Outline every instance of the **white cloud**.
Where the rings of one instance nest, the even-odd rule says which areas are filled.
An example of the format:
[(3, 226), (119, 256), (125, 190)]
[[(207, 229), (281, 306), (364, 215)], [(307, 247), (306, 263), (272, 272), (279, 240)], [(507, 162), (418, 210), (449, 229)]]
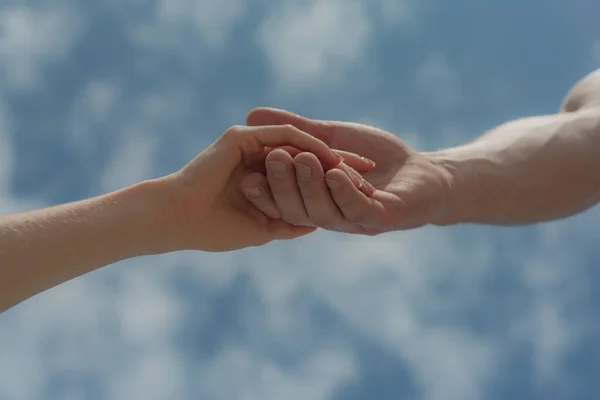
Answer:
[[(302, 344), (319, 335), (319, 327), (308, 324), (307, 316), (293, 301), (301, 289), (332, 307), (354, 329), (376, 342), (409, 368), (426, 400), (485, 398), (486, 384), (500, 373), (501, 361), (524, 343), (534, 343), (538, 379), (544, 383), (560, 375), (563, 357), (577, 347), (582, 322), (567, 313), (573, 302), (579, 305), (577, 282), (582, 276), (552, 257), (538, 258), (565, 239), (561, 232), (540, 231), (545, 243), (531, 251), (536, 258), (523, 267), (522, 274), (535, 296), (523, 305), (515, 323), (524, 329), (502, 341), (493, 334), (477, 333), (459, 319), (462, 311), (480, 303), (486, 294), (481, 288), (491, 270), (494, 257), (493, 237), (486, 235), (457, 239), (451, 229), (429, 229), (368, 238), (322, 232), (295, 242), (275, 243), (263, 248), (222, 255), (205, 255), (191, 252), (132, 260), (59, 287), (2, 316), (0, 351), (4, 356), (0, 361), (0, 386), (13, 397), (35, 396), (51, 370), (87, 371), (100, 378), (113, 398), (159, 398), (204, 395), (217, 399), (301, 398), (330, 399), (337, 388), (355, 377), (358, 366), (342, 337), (327, 340), (331, 347), (307, 347), (297, 368), (284, 368), (268, 353), (232, 339), (210, 359), (202, 360), (193, 370), (199, 384), (192, 386), (184, 378), (190, 367), (172, 345), (173, 335), (181, 332), (185, 308), (182, 297), (163, 286), (172, 272), (165, 266), (174, 265), (192, 281), (223, 294), (240, 271), (249, 273), (264, 306), (256, 309), (269, 323), (261, 332), (262, 342)], [(49, 335), (60, 338), (49, 365), (52, 369), (41, 368), (42, 347)], [(104, 278), (117, 278), (119, 291), (107, 289)], [(258, 314), (244, 315), (245, 325), (261, 319)], [(116, 320), (118, 329), (114, 333), (101, 328)], [(145, 165), (144, 157), (153, 158), (149, 153), (134, 162)], [(566, 258), (572, 254), (564, 248)]]
[[(3, 314), (0, 329), (0, 353), (4, 354), (0, 361), (0, 393), (16, 399), (38, 398), (54, 373), (87, 374), (97, 379), (112, 398), (152, 399), (178, 397), (185, 390), (185, 373), (181, 354), (170, 345), (173, 333), (180, 332), (184, 308), (173, 293), (168, 292), (163, 284), (165, 276), (164, 259), (141, 259), (124, 262), (88, 276), (73, 280), (27, 301)], [(67, 389), (74, 397), (79, 389), (75, 378)], [(112, 288), (106, 284), (112, 280), (117, 286)]]
[[(161, 141), (170, 136), (173, 131), (182, 130), (181, 126), (194, 111), (192, 104), (197, 105), (192, 89), (176, 83), (168, 85), (160, 85), (147, 91), (124, 93), (123, 85), (117, 80), (96, 80), (88, 83), (74, 99), (68, 113), (66, 134), (67, 138), (66, 146), (84, 162), (96, 155), (99, 146), (109, 144), (114, 149), (106, 163), (107, 167), (99, 179), (98, 192), (112, 191), (139, 181), (156, 177), (157, 172), (155, 160)], [(182, 137), (172, 145), (184, 147), (186, 140), (203, 139), (190, 134), (190, 138)]]
[(416, 79), (417, 89), (428, 96), (429, 100), (434, 107), (441, 111), (452, 111), (461, 104), (463, 98), (461, 78), (460, 74), (453, 65), (452, 66), (444, 55), (436, 53), (432, 53), (426, 58), (418, 68), (416, 74)]
[(35, 199), (17, 199), (12, 196), (12, 187), (13, 183), (12, 179), (15, 161), (15, 150), (13, 145), (10, 115), (3, 98), (0, 96), (0, 214), (4, 214), (16, 212), (24, 210), (38, 208), (43, 206), (43, 202)]
[[(189, 62), (197, 62), (199, 56), (198, 45), (203, 44), (214, 50), (225, 50), (232, 33), (242, 20), (247, 9), (248, 0), (223, 0), (219, 1), (203, 0), (157, 0), (153, 9), (153, 14), (151, 18), (137, 16), (139, 12), (136, 8), (127, 15), (128, 20), (131, 21), (129, 28), (131, 36), (135, 43), (151, 48), (155, 51), (170, 53), (182, 57)], [(123, 4), (117, 4), (116, 7), (128, 7)]]
[[(180, 355), (169, 347), (157, 347), (145, 347), (126, 368), (118, 373), (112, 373), (107, 379), (109, 398), (116, 399), (142, 399), (147, 400), (178, 399), (193, 398), (187, 396), (186, 370)], [(153, 345), (158, 344), (153, 341)]]
[[(152, 347), (155, 340), (167, 340), (180, 329), (185, 308), (183, 302), (175, 296), (167, 291), (159, 278), (167, 276), (165, 268), (159, 265), (160, 260), (153, 260), (146, 263), (140, 262), (131, 265), (127, 272), (120, 274), (122, 278), (120, 284), (127, 290), (121, 291), (115, 300), (119, 305), (117, 315), (124, 338), (136, 346)], [(144, 270), (136, 268), (136, 264), (145, 266)], [(152, 269), (152, 274), (148, 273), (147, 269)]]
[(203, 40), (212, 47), (221, 47), (226, 44), (231, 32), (244, 15), (247, 0), (223, 0), (219, 1), (203, 0), (160, 0), (157, 4), (157, 13), (161, 21), (176, 25), (187, 22), (191, 22), (198, 32)]
[(66, 132), (69, 147), (77, 154), (86, 155), (94, 152), (98, 145), (101, 133), (106, 135), (106, 130), (98, 132), (97, 127), (102, 126), (106, 127), (108, 122), (120, 116), (118, 107), (120, 98), (120, 88), (115, 83), (103, 81), (93, 81), (88, 83), (73, 103), (72, 109), (68, 118), (68, 127)]
[(21, 5), (10, 7), (4, 7), (0, 13), (0, 58), (0, 73), (4, 76), (0, 83), (13, 90), (26, 90), (34, 88), (40, 81), (43, 68), (50, 64), (59, 62), (65, 58), (76, 42), (82, 27), (82, 21), (81, 16), (74, 14), (71, 8), (61, 7), (35, 8)]
[[(42, 387), (46, 373), (45, 367), (41, 364), (40, 355), (37, 351), (37, 344), (40, 339), (36, 337), (27, 336), (21, 333), (22, 325), (13, 323), (11, 329), (4, 328), (0, 328), (0, 350), (2, 353), (2, 358), (0, 361), (0, 396), (9, 399), (33, 399), (40, 398)], [(13, 321), (3, 317), (3, 324), (7, 325)]]
[[(486, 398), (486, 385), (503, 373), (499, 365), (525, 345), (532, 345), (536, 380), (543, 387), (566, 375), (564, 360), (581, 346), (581, 339), (589, 330), (585, 268), (574, 268), (579, 258), (569, 246), (581, 239), (587, 227), (597, 228), (600, 212), (590, 212), (586, 218), (541, 227), (531, 231), (533, 243), (525, 253), (505, 249), (490, 229), (425, 229), (370, 238), (321, 232), (293, 242), (281, 242), (229, 254), (182, 253), (130, 260), (58, 287), (0, 315), (0, 398), (39, 398), (54, 372), (85, 373), (97, 379), (110, 398), (147, 399), (158, 398), (331, 399), (338, 387), (357, 378), (361, 367), (353, 352), (353, 338), (324, 333), (297, 301), (300, 293), (307, 302), (324, 303), (356, 334), (371, 340), (408, 368), (425, 400)], [(68, 136), (74, 148), (85, 153), (94, 151), (98, 125), (110, 123), (114, 150), (103, 173), (99, 190), (111, 190), (152, 176), (159, 167), (157, 137), (177, 131), (177, 121), (199, 105), (187, 87), (160, 87), (152, 92), (124, 94), (117, 81), (92, 81), (74, 102)], [(370, 36), (370, 24), (364, 13), (364, 1), (287, 2), (274, 9), (261, 28), (260, 41), (281, 83), (296, 88), (333, 78), (361, 58), (361, 50)], [(257, 288), (260, 304), (238, 321), (248, 329), (228, 338), (207, 358), (187, 359), (175, 345), (175, 338), (185, 330), (188, 298), (171, 291), (167, 283), (174, 275), (183, 276), (190, 285), (209, 289), (217, 295), (232, 296), (232, 283), (243, 273)], [(188, 29), (215, 49), (223, 45), (243, 14), (241, 2), (161, 1), (155, 10), (158, 23), (153, 37), (181, 38)], [(508, 275), (523, 284), (526, 292), (516, 312), (509, 310), (508, 333), (476, 331), (463, 316), (471, 311), (486, 315), (486, 285), (497, 268), (506, 268)], [(460, 76), (442, 55), (431, 55), (417, 75), (419, 87), (442, 110), (452, 109), (461, 98)], [(9, 208), (24, 204), (7, 189), (15, 167), (9, 120), (0, 103), (0, 207)], [(244, 335), (254, 335), (259, 330), (262, 344), (303, 345), (297, 365), (283, 367), (269, 347), (254, 346)], [(33, 65), (19, 85), (39, 79), (38, 66), (56, 56), (24, 47), (22, 55), (11, 49), (22, 66)], [(56, 32), (56, 22), (50, 23), (32, 11), (20, 20), (43, 22), (25, 31)], [(85, 397), (76, 383), (68, 390), (74, 398)], [(514, 265), (496, 266), (499, 253)], [(193, 314), (202, 327), (205, 313)], [(0, 41), (6, 55), (8, 38)], [(20, 44), (32, 43), (21, 34)], [(207, 315), (214, 311), (206, 302)], [(177, 140), (190, 140), (177, 134)]]
[[(355, 237), (321, 239), (320, 251), (310, 251), (321, 261), (315, 266), (319, 271), (309, 269), (307, 278), (316, 289), (318, 294), (324, 298), (359, 330), (383, 345), (400, 359), (405, 361), (427, 399), (476, 399), (481, 397), (487, 380), (497, 371), (494, 343), (490, 338), (477, 336), (466, 326), (447, 320), (452, 315), (460, 315), (460, 310), (479, 299), (482, 293), (476, 289), (489, 271), (489, 262), (492, 253), (486, 238), (477, 239), (468, 247), (472, 251), (465, 251), (464, 244), (452, 239), (452, 233), (426, 229), (409, 233), (390, 234), (370, 239)], [(306, 265), (312, 265), (308, 257), (297, 264)], [(444, 283), (450, 287), (444, 292), (437, 290)], [(432, 249), (429, 243), (436, 243)]]
[[(477, 288), (488, 272), (492, 252), (486, 238), (480, 238), (471, 243), (469, 252), (447, 232), (427, 229), (419, 232), (389, 234), (373, 238), (346, 236), (322, 232), (297, 243), (281, 244), (279, 252), (255, 250), (248, 251), (248, 259), (253, 265), (248, 269), (268, 306), (273, 331), (295, 342), (302, 342), (302, 337), (311, 334), (304, 325), (305, 321), (288, 305), (300, 289), (308, 285), (310, 292), (327, 302), (359, 331), (381, 344), (392, 354), (407, 363), (427, 399), (476, 399), (482, 397), (485, 385), (497, 370), (498, 364), (494, 339), (475, 335), (468, 327), (440, 320), (440, 316), (458, 315), (461, 309), (478, 300), (482, 294)], [(441, 293), (436, 289), (445, 282), (451, 286), (449, 292)], [(435, 243), (435, 250), (431, 249), (427, 243)]]
[[(540, 244), (536, 251), (516, 272), (521, 275), (523, 283), (530, 289), (533, 298), (522, 318), (525, 329), (523, 339), (531, 343), (534, 353), (533, 361), (536, 383), (541, 386), (550, 382), (565, 382), (568, 378), (564, 364), (565, 358), (569, 356), (591, 332), (595, 324), (591, 322), (595, 317), (591, 313), (588, 294), (590, 289), (584, 262), (577, 251), (570, 251), (568, 246), (575, 246), (583, 227), (581, 218), (586, 216), (579, 216), (574, 220), (543, 225), (538, 229)], [(600, 214), (591, 211), (587, 214), (586, 223), (596, 225)]]
[(308, 1), (292, 1), (280, 3), (279, 7), (272, 7), (272, 11), (263, 23), (259, 33), (258, 40), (279, 82), (294, 89), (301, 89), (303, 85), (318, 83), (322, 85), (329, 84), (341, 78), (347, 69), (362, 59), (371, 31), (370, 22), (365, 13), (364, 3), (358, 0), (312, 0)]
[(108, 166), (103, 175), (100, 182), (100, 187), (103, 193), (119, 189), (154, 177), (154, 169), (153, 156), (157, 149), (157, 143), (156, 138), (136, 130), (129, 130), (121, 132), (122, 137), (117, 148), (111, 155)]
[[(582, 329), (581, 321), (568, 314), (569, 306), (582, 300), (577, 297), (580, 274), (565, 270), (562, 262), (572, 254), (560, 245), (571, 232), (549, 225), (539, 230), (540, 245), (531, 251), (535, 257), (521, 269), (514, 268), (535, 295), (524, 305), (515, 323), (521, 330), (502, 341), (491, 334), (474, 332), (468, 324), (457, 321), (462, 312), (485, 298), (480, 285), (488, 279), (495, 254), (493, 236), (473, 233), (473, 237), (457, 236), (452, 229), (428, 229), (369, 238), (321, 232), (298, 241), (274, 243), (269, 246), (220, 255), (207, 255), (190, 252), (131, 260), (53, 290), (10, 312), (0, 333), (0, 352), (9, 355), (0, 361), (0, 386), (17, 397), (38, 393), (50, 370), (30, 367), (41, 363), (42, 345), (50, 334), (61, 338), (50, 364), (55, 370), (85, 370), (100, 378), (113, 398), (161, 398), (201, 393), (213, 398), (331, 398), (337, 388), (355, 377), (358, 366), (342, 337), (326, 349), (308, 346), (299, 365), (290, 370), (279, 365), (273, 356), (233, 339), (210, 359), (200, 361), (194, 373), (199, 383), (195, 387), (183, 378), (190, 367), (172, 345), (172, 337), (183, 329), (184, 300), (163, 286), (172, 272), (166, 265), (174, 265), (193, 282), (221, 293), (227, 292), (233, 279), (243, 270), (257, 287), (263, 306), (255, 310), (268, 320), (261, 340), (274, 343), (306, 343), (319, 332), (319, 327), (308, 324), (307, 316), (293, 301), (301, 289), (332, 307), (354, 329), (373, 340), (408, 367), (425, 400), (484, 398), (487, 383), (499, 374), (503, 359), (524, 343), (534, 343), (536, 371), (540, 383), (547, 382), (560, 374), (563, 357), (576, 348)], [(129, 133), (120, 137), (118, 149), (105, 172), (105, 189), (147, 177), (155, 162), (155, 152), (139, 150), (137, 135)], [(119, 291), (108, 290), (103, 281), (107, 277), (117, 278)], [(142, 166), (128, 177), (114, 172), (130, 168), (130, 164)], [(101, 327), (116, 320), (118, 329), (110, 335)], [(251, 314), (243, 317), (248, 325), (260, 317)], [(154, 111), (152, 100), (139, 101)], [(562, 259), (550, 250), (562, 248)], [(138, 126), (133, 120), (122, 120), (125, 125)], [(38, 384), (19, 386), (32, 380)], [(94, 365), (83, 365), (92, 358)], [(202, 321), (205, 315), (194, 315)], [(144, 112), (134, 118), (144, 118)]]
[(347, 382), (355, 376), (356, 364), (349, 352), (335, 349), (324, 349), (311, 355), (297, 367), (284, 369), (269, 361), (268, 356), (254, 355), (247, 349), (232, 346), (221, 352), (203, 368), (198, 372), (199, 391), (206, 393), (207, 397), (217, 400), (226, 399), (254, 400), (265, 399), (282, 399), (299, 400), (308, 399), (323, 400), (330, 399), (340, 385)]

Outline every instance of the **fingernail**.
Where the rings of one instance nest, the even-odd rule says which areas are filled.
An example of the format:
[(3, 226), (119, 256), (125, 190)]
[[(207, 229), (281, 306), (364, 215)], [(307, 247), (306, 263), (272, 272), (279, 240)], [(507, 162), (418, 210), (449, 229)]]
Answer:
[(343, 162), (344, 160), (344, 158), (340, 155), (335, 152), (332, 153), (336, 156), (337, 162), (336, 166)]
[(340, 182), (327, 178), (325, 180), (329, 188), (334, 189), (334, 190), (339, 188), (340, 186)]
[(305, 165), (301, 164), (296, 164), (296, 172), (299, 179), (300, 180), (304, 181), (308, 181), (310, 180), (312, 175), (312, 171), (311, 168)]
[(249, 197), (254, 198), (260, 197), (261, 193), (261, 190), (258, 188), (253, 188), (247, 187), (249, 188), (244, 188), (242, 189), (245, 195)]
[(287, 174), (287, 166), (284, 162), (270, 161), (272, 162), (267, 162), (267, 167), (269, 171), (274, 177), (281, 178), (286, 176)]
[(376, 163), (372, 160), (369, 159), (365, 157), (361, 157), (362, 159), (368, 163), (373, 167), (377, 166), (376, 165)]

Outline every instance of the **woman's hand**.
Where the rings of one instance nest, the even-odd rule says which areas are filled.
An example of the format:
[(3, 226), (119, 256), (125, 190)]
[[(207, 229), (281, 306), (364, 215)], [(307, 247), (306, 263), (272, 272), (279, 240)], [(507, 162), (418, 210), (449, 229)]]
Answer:
[(191, 249), (210, 251), (224, 251), (263, 244), (276, 239), (289, 239), (304, 235), (313, 231), (314, 227), (294, 226), (278, 218), (271, 218), (261, 212), (245, 198), (260, 193), (261, 187), (260, 183), (242, 193), (240, 186), (243, 180), (254, 173), (265, 173), (265, 158), (271, 148), (288, 146), (315, 154), (323, 163), (326, 168), (338, 166), (343, 158), (334, 152), (322, 141), (290, 125), (275, 126), (249, 127), (236, 126), (229, 129), (214, 143), (200, 154), (181, 170), (165, 179), (170, 180), (172, 211), (173, 231), (176, 236), (174, 250)]

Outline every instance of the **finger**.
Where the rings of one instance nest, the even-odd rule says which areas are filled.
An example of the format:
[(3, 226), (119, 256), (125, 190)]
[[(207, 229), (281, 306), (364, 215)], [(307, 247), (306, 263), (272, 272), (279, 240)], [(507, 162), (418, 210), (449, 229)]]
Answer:
[[(358, 189), (366, 195), (370, 197), (375, 192), (375, 188), (358, 173), (355, 169), (344, 163), (342, 163), (335, 167), (340, 169), (348, 175), (355, 186)], [(304, 153), (294, 147), (288, 146), (283, 146), (278, 148), (278, 149), (286, 151), (290, 156), (294, 157), (300, 154), (306, 154), (302, 157), (309, 157), (309, 153)], [(318, 170), (314, 167), (316, 173), (323, 172), (323, 164), (313, 155), (314, 158), (320, 166)], [(348, 152), (342, 152), (336, 150), (336, 152), (340, 152), (355, 157), (355, 159), (360, 159), (360, 157)], [(274, 148), (266, 147), (265, 151), (272, 152)], [(309, 162), (312, 164), (313, 158), (310, 158)], [(368, 164), (368, 161), (364, 162)], [(315, 221), (311, 218), (313, 222)]]
[[(357, 188), (368, 196), (371, 196), (375, 190), (373, 186), (367, 181), (353, 168), (345, 163), (338, 164), (335, 168), (340, 169), (347, 173)], [(285, 151), (293, 157), (304, 152), (290, 146), (284, 146), (277, 148)], [(358, 160), (362, 158), (352, 153), (335, 150), (338, 153), (343, 153), (350, 156), (351, 159)], [(268, 154), (276, 148), (265, 147), (265, 152)], [(362, 166), (371, 164), (370, 160), (362, 161)], [(327, 168), (317, 158), (317, 160), (321, 166), (321, 170)]]
[(241, 184), (241, 189), (248, 201), (255, 207), (268, 217), (272, 219), (277, 219), (281, 218), (281, 214), (273, 198), (267, 177), (264, 174), (256, 172), (258, 173), (253, 173), (244, 178)]
[[(368, 172), (374, 168), (376, 164), (371, 160), (354, 153), (349, 152), (335, 149), (332, 150), (344, 159), (344, 162), (358, 172)], [(289, 146), (282, 146), (276, 148), (282, 149), (289, 153), (293, 157), (303, 152), (295, 147)], [(265, 151), (267, 154), (275, 149), (274, 147), (265, 147)], [(328, 167), (322, 163), (323, 167)]]
[[(375, 190), (373, 186), (362, 177), (355, 169), (344, 162), (334, 167), (340, 169), (347, 173), (357, 188), (368, 196), (371, 196)], [(374, 166), (374, 162), (363, 158), (353, 153), (338, 150), (334, 150), (337, 154), (344, 155), (357, 164), (363, 168), (368, 167), (372, 168)], [(276, 149), (284, 150), (293, 157), (297, 156), (299, 154), (303, 153), (302, 151), (291, 146), (283, 146), (276, 148), (266, 146), (265, 151), (267, 154)], [(320, 160), (315, 157), (317, 161), (321, 166), (321, 169), (326, 168)]]
[(276, 149), (281, 149), (287, 152), (293, 157), (302, 152), (302, 150), (300, 150), (292, 146), (288, 146), (272, 147), (267, 146), (266, 148), (265, 146), (265, 150), (267, 154)]
[[(254, 126), (277, 125), (291, 125), (321, 140), (328, 145), (332, 146), (335, 133), (335, 127), (340, 125), (340, 123), (306, 118), (301, 116), (284, 110), (264, 107), (259, 107), (250, 111), (247, 116), (247, 126)], [(336, 152), (344, 157), (344, 152), (348, 157), (345, 161), (359, 172), (366, 172), (372, 169), (376, 165), (373, 161), (366, 159), (361, 159), (361, 157), (353, 153), (337, 151)]]
[(368, 197), (354, 186), (348, 175), (338, 169), (329, 170), (325, 175), (325, 180), (330, 190), (332, 197), (346, 219), (352, 222), (362, 225), (375, 226), (381, 225), (385, 211), (383, 205), (377, 200)]
[(283, 125), (292, 125), (301, 130), (306, 132), (328, 144), (331, 144), (332, 132), (332, 127), (326, 121), (322, 121), (310, 119), (301, 116), (284, 110), (264, 107), (260, 107), (252, 110), (248, 113), (246, 121), (248, 126)]
[(323, 228), (331, 230), (350, 231), (352, 227), (344, 217), (333, 200), (324, 179), (325, 175), (324, 171), (319, 161), (315, 155), (311, 153), (300, 153), (294, 159), (296, 173), (297, 183), (300, 190), (307, 215), (309, 220), (316, 225)]
[(355, 170), (359, 172), (368, 172), (376, 166), (375, 162), (367, 158), (361, 156), (357, 154), (345, 151), (339, 150), (334, 150), (334, 152), (341, 156), (346, 164), (351, 167)]
[(309, 226), (299, 226), (290, 224), (280, 219), (274, 219), (268, 221), (268, 230), (271, 236), (276, 240), (281, 240), (292, 239), (300, 237), (308, 234), (313, 232), (318, 228)]
[(254, 154), (265, 147), (276, 147), (290, 145), (301, 150), (311, 152), (318, 156), (322, 161), (332, 166), (338, 165), (342, 158), (330, 149), (324, 142), (297, 128), (291, 125), (283, 125), (279, 126), (262, 126), (252, 127), (236, 126), (229, 129), (222, 136), (223, 140), (233, 139), (246, 154)]
[(368, 182), (357, 172), (355, 170), (344, 163), (340, 163), (340, 164), (334, 168), (338, 169), (344, 172), (350, 179), (356, 188), (365, 194), (365, 195), (371, 197), (375, 190), (375, 188)]
[(267, 155), (265, 162), (267, 170), (267, 177), (273, 198), (282, 218), (287, 222), (296, 225), (312, 225), (309, 220), (305, 209), (301, 194), (296, 181), (296, 177), (293, 158), (284, 150), (276, 149)]

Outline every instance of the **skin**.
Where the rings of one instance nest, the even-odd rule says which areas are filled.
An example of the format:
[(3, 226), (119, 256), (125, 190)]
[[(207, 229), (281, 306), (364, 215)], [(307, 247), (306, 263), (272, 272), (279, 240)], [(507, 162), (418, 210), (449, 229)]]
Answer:
[[(259, 108), (250, 112), (247, 119), (248, 126), (290, 124), (321, 139), (331, 147), (361, 154), (376, 162), (376, 167), (362, 176), (376, 189), (370, 196), (358, 191), (344, 173), (338, 169), (326, 171), (319, 167), (318, 157), (308, 152), (296, 152), (293, 157), (281, 150), (271, 152), (265, 160), (285, 163), (288, 169), (297, 173), (280, 177), (268, 173), (260, 178), (253, 174), (247, 179), (268, 181), (269, 186), (261, 189), (262, 196), (248, 199), (261, 211), (276, 210), (282, 219), (296, 225), (314, 225), (325, 229), (353, 233), (377, 234), (390, 231), (411, 229), (430, 224), (443, 226), (464, 223), (507, 225), (529, 224), (569, 217), (594, 206), (600, 199), (600, 85), (600, 69), (581, 79), (567, 94), (557, 114), (530, 117), (508, 122), (488, 131), (474, 141), (458, 147), (425, 153), (416, 152), (394, 135), (370, 126), (342, 122), (313, 120), (282, 110)], [(303, 179), (307, 170), (311, 171), (309, 179)], [(247, 188), (252, 182), (242, 182)]]
[(489, 131), (473, 142), (455, 148), (419, 154), (394, 135), (372, 127), (357, 124), (311, 120), (282, 110), (259, 108), (250, 112), (247, 119), (248, 127), (232, 127), (180, 171), (91, 199), (40, 210), (0, 217), (0, 312), (40, 292), (105, 265), (132, 257), (183, 250), (226, 251), (304, 235), (319, 227), (346, 232), (369, 234), (414, 228), (429, 224), (448, 225), (466, 222), (494, 224), (526, 224), (568, 217), (594, 206), (600, 199), (600, 70), (585, 77), (568, 93), (558, 114), (532, 117), (509, 122)]
[[(106, 265), (132, 257), (184, 250), (227, 251), (264, 244), (276, 239), (291, 239), (312, 232), (315, 227), (295, 226), (276, 218), (268, 218), (253, 206), (240, 191), (240, 184), (247, 176), (264, 170), (266, 148), (289, 146), (317, 155), (326, 169), (337, 168), (358, 175), (350, 166), (342, 162), (343, 157), (333, 151), (321, 141), (290, 125), (255, 127), (233, 127), (182, 169), (168, 176), (143, 182), (102, 196), (49, 208), (11, 215), (0, 216), (0, 312), (5, 310), (34, 295), (66, 281)], [(349, 164), (364, 172), (373, 167), (369, 161), (348, 153), (341, 153)], [(369, 193), (362, 185), (358, 185), (364, 192)]]

